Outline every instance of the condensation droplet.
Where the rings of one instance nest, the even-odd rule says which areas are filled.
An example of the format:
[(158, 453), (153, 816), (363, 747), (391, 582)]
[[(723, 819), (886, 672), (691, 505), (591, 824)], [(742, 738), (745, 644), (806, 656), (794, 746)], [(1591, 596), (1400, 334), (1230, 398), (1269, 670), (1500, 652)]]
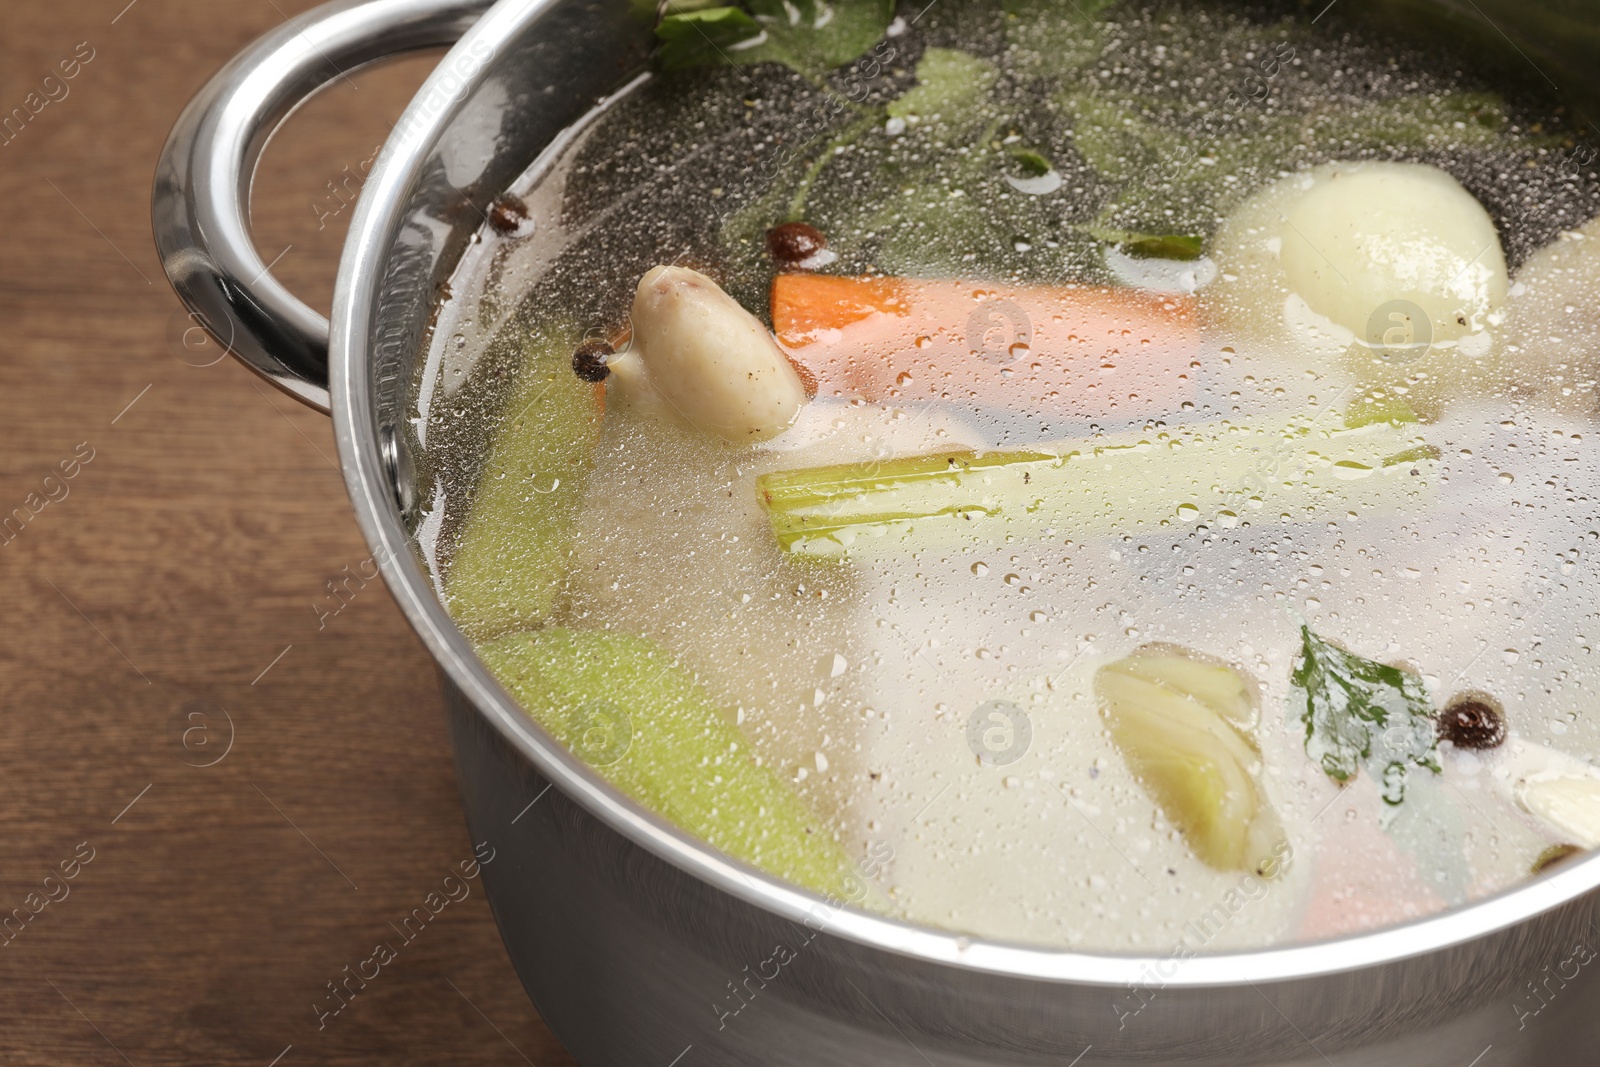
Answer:
[(1344, 460), (1334, 463), (1331, 472), (1335, 479), (1345, 481), (1363, 479), (1374, 473), (1374, 467), (1352, 460)]

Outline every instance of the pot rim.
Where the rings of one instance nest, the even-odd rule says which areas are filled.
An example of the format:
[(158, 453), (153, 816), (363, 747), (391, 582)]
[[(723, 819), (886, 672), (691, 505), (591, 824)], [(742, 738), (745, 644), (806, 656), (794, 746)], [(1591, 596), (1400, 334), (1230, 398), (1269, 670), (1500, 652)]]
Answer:
[[(1600, 886), (1600, 852), (1489, 897), (1393, 927), (1322, 941), (1182, 957), (1175, 951), (1156, 954), (1098, 953), (988, 940), (831, 905), (820, 896), (730, 859), (632, 802), (543, 731), (487, 671), (446, 611), (417, 561), (383, 474), (372, 401), (370, 317), (385, 265), (379, 253), (390, 246), (423, 161), (491, 64), (485, 63), (465, 87), (443, 85), (457, 59), (499, 54), (502, 45), (528, 29), (555, 0), (500, 0), (443, 59), (414, 97), (371, 171), (354, 214), (339, 268), (331, 317), (330, 385), (336, 445), (357, 521), (402, 612), (440, 666), (483, 718), (543, 776), (589, 813), (648, 852), (735, 898), (797, 923), (824, 917), (823, 931), (858, 944), (933, 964), (1015, 978), (1109, 988), (1141, 983), (1190, 988), (1283, 982), (1384, 965), (1444, 950), (1516, 926), (1569, 903)], [(442, 109), (423, 106), (430, 96), (450, 100)]]

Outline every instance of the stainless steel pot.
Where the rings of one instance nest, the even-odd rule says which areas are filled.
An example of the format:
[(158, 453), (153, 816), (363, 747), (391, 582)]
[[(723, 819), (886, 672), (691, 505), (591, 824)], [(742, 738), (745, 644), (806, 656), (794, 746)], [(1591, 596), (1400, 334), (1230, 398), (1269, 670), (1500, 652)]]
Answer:
[[(483, 668), (434, 595), (407, 530), (417, 495), (402, 433), (414, 368), (438, 293), (492, 200), (558, 135), (641, 66), (652, 40), (622, 0), (337, 0), (267, 35), (217, 74), (180, 118), (160, 162), (154, 201), (154, 229), (170, 280), (187, 305), (247, 365), (305, 402), (331, 412), (349, 495), (387, 583), (443, 672), (461, 788), (474, 841), (490, 841), (498, 856), (483, 874), (511, 959), (552, 1030), (587, 1067), (1080, 1064), (1496, 1066), (1593, 1062), (1599, 902), (1600, 856), (1570, 865), (1511, 892), (1398, 928), (1324, 943), (1184, 959), (1077, 953), (978, 941), (846, 909), (735, 863), (628, 801), (531, 722)], [(401, 52), (455, 43), (403, 116), (367, 181), (344, 252), (330, 326), (277, 283), (251, 244), (246, 213), (255, 157), (282, 118), (342, 70)], [(1546, 74), (1583, 87), (1600, 52), (1600, 35), (1580, 4), (1416, 4), (1430, 26), (1476, 26)]]

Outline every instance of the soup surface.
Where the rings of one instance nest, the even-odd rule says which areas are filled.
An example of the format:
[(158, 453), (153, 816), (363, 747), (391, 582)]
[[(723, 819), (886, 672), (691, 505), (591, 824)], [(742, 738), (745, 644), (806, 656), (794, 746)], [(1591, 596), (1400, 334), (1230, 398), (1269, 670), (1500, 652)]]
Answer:
[(453, 284), (416, 386), (414, 432), (427, 493), (417, 538), (449, 609), (528, 713), (631, 796), (729, 855), (850, 904), (978, 936), (1077, 948), (1215, 950), (1319, 938), (1395, 923), (1505, 889), (1600, 841), (1596, 407), (1600, 184), (1564, 106), (1522, 77), (1382, 29), (1276, 7), (945, 0), (929, 6), (751, 0), (749, 7), (666, 7), (654, 71), (596, 109), (497, 203)]

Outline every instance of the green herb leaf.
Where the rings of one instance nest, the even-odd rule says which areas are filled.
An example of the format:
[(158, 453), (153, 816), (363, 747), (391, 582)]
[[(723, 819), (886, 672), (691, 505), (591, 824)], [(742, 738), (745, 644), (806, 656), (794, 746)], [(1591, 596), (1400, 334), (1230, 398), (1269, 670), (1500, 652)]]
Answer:
[(1048, 157), (1037, 150), (1015, 146), (1008, 149), (1011, 158), (1019, 164), (1028, 177), (1037, 177), (1045, 175), (1053, 169), (1053, 165)]
[(804, 75), (817, 76), (860, 57), (882, 37), (893, 16), (893, 0), (771, 0), (750, 0), (750, 8), (768, 37), (765, 42), (733, 56), (736, 63), (779, 62)]
[(818, 182), (813, 204), (828, 220), (825, 232), (877, 234), (873, 266), (891, 273), (923, 277), (962, 274), (998, 274), (1027, 267), (1016, 247), (1017, 236), (1059, 231), (1045, 198), (1015, 195), (1005, 179), (1013, 164), (998, 144), (1000, 130), (1025, 126), (997, 100), (998, 69), (992, 61), (957, 50), (930, 46), (916, 66), (917, 84), (885, 108), (888, 118), (903, 129), (891, 136), (873, 176), (875, 196), (868, 199), (839, 194), (848, 187), (841, 183)]
[(1407, 775), (1412, 767), (1423, 767), (1441, 774), (1431, 704), (1420, 676), (1355, 655), (1325, 641), (1302, 625), (1302, 659), (1291, 680), (1305, 699), (1301, 714), (1306, 732), (1306, 751), (1329, 776), (1343, 783), (1355, 775), (1363, 764), (1378, 779), (1384, 802), (1395, 806), (1404, 799)]
[(658, 0), (629, 0), (630, 11), (635, 17), (653, 23), (662, 16), (701, 11), (712, 8), (727, 6), (722, 0), (669, 0), (663, 5), (658, 4)]
[(1392, 146), (1453, 148), (1494, 145), (1503, 135), (1509, 123), (1504, 103), (1496, 93), (1415, 94), (1358, 106), (1318, 112), (1307, 117), (1301, 136), (1305, 143), (1334, 150), (1350, 146)]
[(1014, 50), (1019, 67), (1032, 73), (1061, 76), (1070, 75), (1090, 62), (1106, 48), (1104, 31), (1096, 24), (1096, 18), (1113, 0), (1075, 0), (1068, 6), (1057, 0), (1004, 0), (1005, 30), (1008, 42)]
[(732, 62), (728, 50), (759, 36), (762, 28), (747, 12), (735, 7), (716, 7), (698, 11), (668, 15), (657, 25), (656, 34), (662, 44), (658, 58), (665, 70), (673, 70)]
[(1194, 234), (1149, 233), (1108, 228), (1101, 226), (1087, 226), (1082, 229), (1102, 244), (1116, 245), (1123, 253), (1136, 258), (1191, 261), (1199, 258), (1203, 252), (1205, 237)]
[(965, 122), (982, 113), (989, 102), (987, 97), (997, 78), (997, 71), (990, 61), (961, 51), (931, 47), (926, 49), (916, 68), (918, 84), (888, 105), (887, 112), (890, 117), (918, 121), (939, 121), (952, 126)]
[(882, 36), (893, 14), (893, 0), (749, 0), (748, 9), (730, 6), (693, 10), (697, 0), (675, 0), (655, 31), (662, 44), (659, 59), (667, 70), (710, 65), (747, 65), (777, 61), (806, 76), (817, 77), (862, 55)]
[(1204, 238), (1199, 236), (1170, 234), (1166, 235), (1130, 234), (1120, 244), (1121, 250), (1131, 256), (1137, 258), (1191, 261), (1199, 258), (1203, 252)]

